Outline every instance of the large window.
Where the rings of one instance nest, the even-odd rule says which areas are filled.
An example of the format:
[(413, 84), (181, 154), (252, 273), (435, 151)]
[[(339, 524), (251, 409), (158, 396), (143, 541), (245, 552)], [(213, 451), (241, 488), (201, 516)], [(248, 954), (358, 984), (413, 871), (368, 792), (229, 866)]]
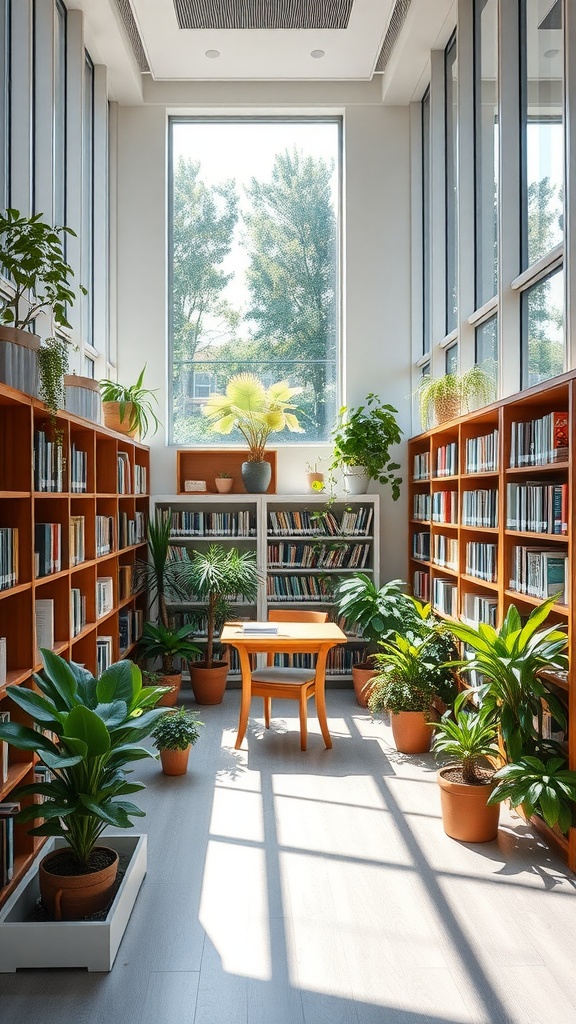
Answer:
[(458, 233), (457, 229), (458, 189), (457, 157), (458, 153), (458, 119), (457, 115), (458, 71), (456, 36), (454, 36), (445, 51), (445, 104), (446, 176), (445, 208), (446, 212), (446, 334), (450, 333), (457, 327), (458, 319)]
[(213, 434), (201, 410), (210, 392), (223, 392), (231, 375), (245, 371), (257, 374), (266, 386), (283, 379), (303, 390), (295, 399), (304, 433), (298, 436), (303, 443), (327, 441), (338, 409), (339, 210), (340, 206), (340, 124), (338, 119), (173, 119), (170, 124), (171, 268), (171, 411), (170, 442), (178, 444), (242, 444), (242, 436)]
[(10, 110), (10, 0), (5, 0), (0, 6), (0, 201), (5, 209), (10, 205), (10, 159), (9, 144), (10, 134), (9, 130)]
[(475, 0), (474, 11), (474, 89), (475, 111), (475, 210), (476, 232), (476, 308), (480, 307), (497, 294), (498, 258), (498, 222), (497, 217), (499, 132), (498, 119), (498, 0)]
[(94, 345), (93, 316), (94, 270), (94, 65), (86, 52), (84, 68), (83, 115), (82, 218), (82, 283), (88, 290), (82, 301), (82, 337), (84, 344)]
[(55, 11), (55, 44), (54, 67), (54, 223), (59, 226), (66, 224), (66, 9), (61, 2), (57, 0)]
[(497, 389), (498, 377), (498, 318), (496, 314), (478, 326), (475, 333), (475, 362), (478, 364), (492, 377)]
[(563, 115), (564, 53), (562, 20), (563, 0), (521, 0), (521, 73), (522, 95), (522, 149), (523, 163), (522, 186), (522, 260), (524, 269), (543, 257), (556, 245), (563, 241), (563, 196), (564, 188), (563, 165)]
[(523, 338), (522, 369), (523, 387), (529, 387), (562, 373), (564, 369), (565, 342), (564, 337), (564, 274), (561, 267), (524, 292), (522, 298), (522, 334)]
[(430, 287), (431, 273), (431, 215), (430, 192), (431, 186), (430, 163), (430, 90), (428, 89), (422, 101), (421, 110), (422, 153), (422, 260), (423, 344), (423, 354), (429, 353), (431, 344), (431, 291)]

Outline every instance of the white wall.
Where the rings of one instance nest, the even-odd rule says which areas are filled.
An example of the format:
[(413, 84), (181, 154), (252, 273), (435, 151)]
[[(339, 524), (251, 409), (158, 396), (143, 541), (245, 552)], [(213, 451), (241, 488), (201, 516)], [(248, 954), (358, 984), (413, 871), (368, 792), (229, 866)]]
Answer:
[[(344, 289), (343, 316), (345, 343), (344, 370), (345, 401), (354, 406), (371, 390), (399, 409), (399, 422), (408, 436), (410, 420), (410, 278), (409, 108), (385, 108), (378, 105), (355, 105), (344, 109)], [(167, 369), (166, 352), (167, 317), (166, 256), (166, 138), (167, 108), (161, 105), (118, 108), (118, 219), (117, 242), (118, 288), (118, 377), (129, 384), (147, 362), (146, 386), (159, 388), (162, 422), (167, 423), (166, 394)], [(407, 508), (405, 493), (395, 504), (385, 492), (382, 507), (382, 580), (406, 576)], [(319, 451), (294, 444), (278, 447), (278, 491), (301, 494), (305, 488), (305, 463)], [(155, 493), (174, 493), (176, 485), (176, 450), (166, 446), (164, 429), (148, 441), (152, 450), (152, 488)], [(398, 461), (404, 461), (405, 444), (401, 446)]]

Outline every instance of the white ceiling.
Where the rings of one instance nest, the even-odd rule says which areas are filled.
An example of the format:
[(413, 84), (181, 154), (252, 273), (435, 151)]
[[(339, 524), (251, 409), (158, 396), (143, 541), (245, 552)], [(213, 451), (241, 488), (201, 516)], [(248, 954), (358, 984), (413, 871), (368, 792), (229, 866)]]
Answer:
[[(107, 65), (110, 96), (122, 103), (137, 103), (171, 83), (238, 84), (239, 91), (248, 83), (260, 83), (265, 92), (265, 83), (311, 83), (312, 88), (334, 83), (334, 87), (370, 87), (368, 102), (374, 102), (374, 86), (377, 82), (381, 103), (390, 85), (376, 70), (386, 35), (394, 40), (393, 58), (401, 51), (401, 89), (393, 92), (393, 102), (409, 102), (425, 69), (430, 48), (434, 45), (456, 0), (214, 0), (214, 11), (226, 12), (226, 17), (245, 21), (248, 13), (257, 24), (268, 23), (271, 17), (290, 18), (289, 24), (322, 25), (338, 17), (346, 27), (234, 28), (180, 28), (174, 0), (65, 0), (68, 8), (83, 11), (85, 42), (94, 61)], [(210, 0), (176, 0), (185, 14), (196, 16), (199, 6), (210, 12)], [(409, 38), (415, 32), (418, 44), (411, 61)], [(324, 56), (313, 58), (312, 51), (324, 51)], [(206, 56), (206, 51), (217, 51), (220, 56)], [(390, 60), (398, 72), (397, 60)]]

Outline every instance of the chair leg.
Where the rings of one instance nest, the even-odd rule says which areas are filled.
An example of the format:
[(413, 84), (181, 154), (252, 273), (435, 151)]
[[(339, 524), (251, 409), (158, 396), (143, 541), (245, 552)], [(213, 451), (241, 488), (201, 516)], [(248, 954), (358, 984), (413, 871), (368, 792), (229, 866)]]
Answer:
[(300, 692), (300, 699), (299, 703), (300, 713), (301, 750), (302, 751), (306, 751), (307, 747), (307, 705), (308, 705), (306, 689), (302, 688)]
[(266, 729), (270, 729), (271, 709), (271, 697), (267, 696), (263, 697), (265, 725)]

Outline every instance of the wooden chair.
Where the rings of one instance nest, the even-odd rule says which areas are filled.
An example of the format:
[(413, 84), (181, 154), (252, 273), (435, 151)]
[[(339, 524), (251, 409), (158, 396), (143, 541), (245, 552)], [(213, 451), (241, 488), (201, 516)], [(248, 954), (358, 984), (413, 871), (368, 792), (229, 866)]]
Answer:
[[(278, 698), (298, 700), (299, 708), (301, 743), (301, 750), (305, 752), (307, 744), (307, 703), (309, 698), (315, 695), (315, 666), (307, 669), (273, 665), (273, 655), (269, 655), (266, 668), (257, 669), (251, 673), (251, 694), (263, 697), (265, 728), (270, 727), (272, 697)], [(309, 610), (272, 610), (268, 616), (269, 621), (316, 622), (323, 623), (328, 620), (328, 613)]]

